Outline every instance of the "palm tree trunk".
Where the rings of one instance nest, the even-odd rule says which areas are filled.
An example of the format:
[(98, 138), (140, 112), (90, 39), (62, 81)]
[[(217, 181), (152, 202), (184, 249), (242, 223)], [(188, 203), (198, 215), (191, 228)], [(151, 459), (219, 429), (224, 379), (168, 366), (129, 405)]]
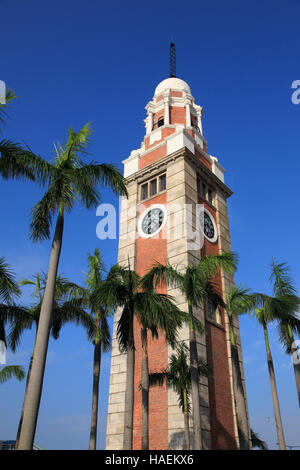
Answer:
[(272, 395), (273, 405), (276, 425), (278, 441), (279, 450), (286, 450), (285, 440), (284, 435), (281, 417), (279, 402), (277, 389), (274, 368), (272, 357), (270, 349), (267, 328), (265, 324), (263, 326), (264, 330), (265, 340), (267, 355), (267, 359), (269, 375)]
[(62, 214), (58, 214), (55, 232), (51, 250), (50, 260), (45, 291), (41, 308), (36, 340), (35, 353), (33, 359), (30, 377), (24, 401), (24, 409), (23, 420), (21, 428), (19, 441), (18, 450), (31, 450), (33, 445), (41, 397), (48, 345), (51, 323), (57, 273), (62, 243), (64, 219)]
[(149, 423), (148, 425), (149, 417), (149, 372), (148, 359), (147, 336), (147, 329), (142, 328), (141, 332), (142, 346), (142, 366), (141, 375), (142, 397), (142, 450), (149, 450)]
[(194, 442), (194, 450), (202, 450), (201, 426), (200, 403), (199, 379), (198, 366), (199, 365), (194, 324), (192, 318), (192, 306), (188, 303), (190, 317), (189, 332), (190, 354), (191, 387), (192, 404), (193, 420)]
[[(35, 338), (34, 345), (31, 357), (26, 380), (25, 393), (25, 397), (26, 395), (30, 378), (31, 371), (35, 348), (36, 343), (37, 331), (38, 324), (36, 324), (36, 333)], [(18, 427), (17, 436), (16, 440), (15, 449), (16, 450), (18, 449), (20, 434), (23, 420), (24, 410), (24, 404), (25, 400), (23, 400), (22, 411), (21, 409), (21, 414)], [(41, 301), (41, 299), (38, 300)]]
[(239, 358), (238, 350), (237, 346), (233, 327), (232, 322), (232, 315), (228, 314), (230, 330), (231, 346), (232, 369), (233, 379), (233, 387), (236, 410), (237, 416), (238, 432), (239, 438), (240, 450), (250, 450), (249, 439), (249, 427), (247, 411), (246, 406), (246, 401), (244, 393), (244, 389), (242, 381), (242, 377)]
[(101, 366), (101, 341), (96, 341), (94, 347), (94, 356), (93, 379), (93, 391), (92, 406), (91, 425), (89, 446), (89, 450), (96, 450), (97, 436), (98, 411), (99, 393), (100, 368)]
[(184, 412), (184, 424), (185, 444), (185, 450), (190, 450), (190, 439), (189, 420), (189, 413), (187, 403), (187, 392), (185, 388), (183, 391)]
[(233, 386), (237, 417), (238, 431), (239, 438), (240, 450), (250, 450), (249, 439), (249, 432), (248, 419), (246, 407), (246, 403), (244, 393), (239, 359), (238, 350), (236, 345), (231, 345), (232, 368), (233, 376)]
[[(24, 410), (24, 400), (23, 403), (18, 428), (16, 442), (15, 447), (16, 451), (18, 449), (19, 441), (20, 434), (23, 420)], [(32, 365), (33, 360), (33, 356), (32, 354), (30, 361), (28, 372), (26, 380), (25, 395), (26, 396), (27, 391), (29, 382)]]
[(125, 404), (124, 429), (123, 450), (132, 450), (133, 442), (133, 418), (134, 396), (134, 381), (135, 359), (135, 354), (134, 345), (132, 344), (128, 346), (127, 355), (127, 364), (126, 381)]

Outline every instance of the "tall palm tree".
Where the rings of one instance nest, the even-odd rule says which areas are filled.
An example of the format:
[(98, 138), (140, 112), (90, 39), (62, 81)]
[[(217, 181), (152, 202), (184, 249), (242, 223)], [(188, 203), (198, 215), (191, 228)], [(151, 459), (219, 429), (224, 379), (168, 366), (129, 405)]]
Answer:
[[(189, 350), (187, 346), (183, 341), (176, 346), (175, 351), (170, 358), (168, 367), (160, 372), (154, 372), (149, 374), (149, 382), (150, 386), (158, 385), (162, 386), (165, 382), (166, 386), (171, 386), (177, 394), (180, 407), (184, 415), (185, 450), (190, 450), (190, 441), (189, 416), (191, 409), (190, 397), (191, 389), (191, 376), (188, 358)], [(200, 377), (202, 375), (207, 377), (211, 375), (211, 368), (206, 364), (201, 361), (198, 366), (198, 373)]]
[(225, 306), (229, 321), (230, 335), (232, 368), (233, 382), (234, 396), (236, 408), (238, 429), (240, 450), (249, 450), (249, 431), (250, 433), (246, 404), (246, 400), (242, 378), (238, 349), (234, 326), (234, 315), (238, 315), (254, 307), (256, 298), (249, 293), (249, 289), (238, 285), (229, 289), (225, 298)]
[[(88, 338), (92, 338), (95, 332), (94, 323), (87, 312), (75, 301), (72, 298), (79, 287), (61, 275), (57, 275), (54, 303), (50, 329), (51, 334), (54, 339), (58, 339), (61, 328), (67, 323), (74, 323), (83, 327), (87, 334)], [(35, 353), (37, 333), (40, 317), (43, 294), (45, 290), (47, 277), (44, 273), (38, 273), (31, 279), (23, 279), (18, 282), (23, 286), (28, 285), (33, 286), (35, 290), (33, 295), (38, 301), (26, 311), (26, 314), (15, 316), (11, 323), (11, 329), (8, 338), (8, 343), (11, 349), (15, 352), (20, 342), (23, 332), (27, 329), (35, 328), (35, 340), (32, 354), (30, 360), (26, 381), (25, 396), (27, 389), (31, 374), (33, 360)], [(19, 439), (24, 413), (24, 402), (23, 404), (18, 429), (15, 449), (17, 449), (19, 444)]]
[[(300, 363), (298, 357), (299, 351), (295, 339), (295, 335), (300, 336), (300, 320), (297, 314), (297, 307), (296, 310), (286, 317), (278, 319), (278, 327), (279, 337), (286, 353), (293, 356), (293, 365), (299, 405), (300, 407)], [(284, 263), (276, 263), (272, 258), (271, 265), (271, 271), (270, 280), (273, 284), (273, 295), (276, 296), (289, 295), (297, 297), (297, 293), (289, 274), (290, 268)]]
[(194, 445), (195, 450), (202, 450), (201, 426), (200, 403), (199, 378), (198, 367), (199, 363), (196, 340), (196, 328), (203, 332), (203, 328), (200, 323), (196, 319), (193, 312), (194, 308), (203, 307), (205, 301), (209, 300), (213, 306), (224, 305), (222, 299), (216, 291), (211, 281), (220, 269), (232, 275), (236, 268), (237, 256), (232, 253), (225, 253), (220, 255), (205, 255), (197, 265), (188, 265), (184, 272), (180, 272), (175, 268), (168, 264), (165, 266), (158, 262), (148, 273), (146, 282), (150, 284), (154, 282), (156, 286), (164, 284), (174, 286), (179, 288), (185, 297), (188, 305), (189, 342), (190, 358), (190, 364), (192, 387), (191, 386), (193, 417)]
[(267, 325), (275, 320), (282, 319), (287, 319), (299, 306), (299, 299), (292, 295), (287, 295), (271, 297), (263, 294), (256, 293), (257, 303), (258, 308), (254, 310), (256, 319), (263, 328), (266, 349), (268, 370), (272, 395), (273, 404), (279, 447), (280, 450), (286, 450), (284, 434), (281, 417), (276, 381), (272, 356), (271, 352)]
[(14, 377), (15, 378), (20, 381), (24, 379), (25, 375), (25, 372), (22, 366), (14, 365), (16, 366), (6, 366), (0, 369), (0, 384), (5, 382)]
[(94, 349), (93, 372), (93, 389), (92, 402), (91, 425), (90, 433), (89, 450), (96, 450), (97, 440), (98, 411), (99, 397), (99, 388), (101, 361), (101, 351), (105, 352), (110, 348), (111, 340), (107, 318), (111, 311), (105, 304), (100, 304), (95, 297), (95, 293), (105, 281), (103, 278), (104, 267), (101, 259), (100, 250), (96, 248), (93, 255), (88, 255), (88, 272), (86, 276), (86, 282), (87, 288), (83, 292), (83, 300), (85, 304), (90, 310), (92, 318), (95, 324), (95, 333), (93, 339)]
[[(56, 225), (52, 245), (46, 286), (42, 303), (36, 341), (35, 352), (29, 381), (24, 403), (24, 415), (18, 449), (27, 450), (32, 449), (37, 421), (43, 382), (44, 372), (55, 292), (55, 285), (63, 238), (64, 216), (72, 210), (77, 201), (86, 208), (96, 207), (100, 199), (100, 195), (97, 189), (98, 183), (109, 187), (116, 193), (127, 194), (123, 177), (113, 165), (91, 163), (85, 164), (82, 158), (86, 156), (91, 131), (88, 123), (77, 133), (70, 129), (67, 143), (65, 147), (55, 147), (57, 157), (53, 163), (48, 162), (41, 158), (36, 156), (30, 151), (26, 151), (17, 145), (6, 142), (0, 143), (0, 171), (3, 177), (21, 177), (23, 168), (34, 174), (37, 179), (48, 186), (46, 193), (32, 210), (31, 233), (31, 239), (36, 242), (49, 239), (53, 218), (56, 217)], [(22, 169), (18, 166), (21, 161)], [(9, 167), (4, 167), (6, 162)]]
[[(153, 335), (157, 336), (157, 329), (164, 331), (167, 339), (171, 341), (174, 336), (174, 331), (173, 327), (179, 324), (182, 314), (171, 302), (169, 296), (157, 293), (151, 284), (143, 283), (144, 277), (140, 277), (135, 271), (131, 269), (129, 264), (127, 269), (118, 265), (113, 266), (107, 276), (105, 283), (97, 292), (98, 301), (120, 311), (120, 315), (116, 332), (120, 350), (127, 353), (127, 368), (125, 405), (123, 450), (132, 450), (133, 428), (134, 380), (135, 360), (134, 325), (134, 317), (141, 323), (142, 330), (141, 334), (143, 339), (143, 359), (142, 363), (143, 375), (142, 384), (143, 392), (143, 448), (148, 447), (148, 398), (149, 390), (147, 382), (148, 366), (146, 331), (149, 329)], [(172, 312), (173, 316), (173, 326), (170, 325), (170, 316)]]

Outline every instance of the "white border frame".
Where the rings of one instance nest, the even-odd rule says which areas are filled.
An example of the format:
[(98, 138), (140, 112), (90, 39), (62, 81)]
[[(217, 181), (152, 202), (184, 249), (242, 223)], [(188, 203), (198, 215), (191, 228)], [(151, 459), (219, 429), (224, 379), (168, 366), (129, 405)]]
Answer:
[(212, 222), (214, 229), (214, 237), (212, 238), (207, 237), (205, 233), (204, 232), (204, 228), (202, 228), (200, 220), (199, 220), (199, 224), (200, 228), (201, 231), (204, 236), (209, 242), (214, 243), (217, 241), (218, 237), (218, 232), (216, 223), (214, 218), (212, 214), (204, 207), (202, 207), (201, 209), (200, 207), (198, 214), (200, 219), (200, 215), (202, 211), (203, 212), (207, 213), (209, 217)]
[[(146, 209), (142, 214), (139, 219), (138, 224), (138, 231), (139, 235), (143, 238), (151, 238), (156, 236), (163, 228), (166, 223), (167, 219), (167, 210), (165, 206), (161, 204), (154, 204), (146, 208)], [(147, 213), (156, 208), (160, 209), (163, 211), (164, 215), (164, 219), (162, 225), (154, 232), (150, 234), (145, 234), (142, 229), (142, 223)]]

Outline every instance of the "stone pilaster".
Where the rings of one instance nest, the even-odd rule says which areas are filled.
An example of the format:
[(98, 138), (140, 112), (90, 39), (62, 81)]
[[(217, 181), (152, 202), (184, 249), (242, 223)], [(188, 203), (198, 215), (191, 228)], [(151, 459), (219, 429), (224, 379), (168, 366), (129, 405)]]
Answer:
[[(116, 335), (118, 322), (120, 317), (121, 312), (119, 308), (115, 313), (114, 318), (112, 344), (109, 395), (107, 424), (106, 441), (106, 450), (122, 450), (123, 446), (124, 420), (126, 383), (127, 362), (127, 354), (121, 353), (118, 344)], [(128, 199), (123, 197), (121, 202), (119, 247), (118, 258), (118, 263), (123, 266), (127, 267), (129, 261), (131, 269), (135, 269), (136, 253), (135, 243), (136, 233), (136, 211), (138, 196), (138, 187), (136, 182), (132, 182), (127, 186), (128, 194)]]

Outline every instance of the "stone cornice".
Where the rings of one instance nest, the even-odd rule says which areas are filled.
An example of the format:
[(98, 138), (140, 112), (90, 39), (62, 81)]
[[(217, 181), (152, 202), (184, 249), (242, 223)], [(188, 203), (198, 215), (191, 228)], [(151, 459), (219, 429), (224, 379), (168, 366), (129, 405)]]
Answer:
[[(149, 112), (156, 113), (161, 109), (163, 109), (164, 105), (164, 98), (167, 96), (164, 94), (162, 94), (162, 99), (158, 101), (153, 100), (155, 99), (149, 101), (145, 107), (148, 113)], [(185, 107), (185, 105), (186, 97), (182, 96), (182, 97), (171, 96), (170, 94), (168, 95), (169, 99), (169, 105), (172, 106)]]
[(144, 168), (131, 175), (125, 179), (127, 184), (135, 181), (139, 184), (151, 177), (154, 177), (161, 172), (165, 170), (170, 162), (173, 162), (181, 158), (183, 159), (185, 155), (186, 148), (184, 147), (177, 151), (152, 163)]
[(127, 177), (126, 179), (126, 183), (136, 182), (140, 184), (152, 177), (156, 176), (167, 169), (168, 164), (177, 160), (184, 159), (191, 165), (200, 176), (202, 175), (214, 188), (218, 188), (225, 198), (230, 197), (233, 193), (221, 180), (188, 149), (185, 147), (182, 148), (173, 153), (154, 162), (142, 169)]
[(189, 150), (185, 148), (186, 160), (192, 165), (199, 175), (199, 176), (203, 175), (206, 180), (214, 187), (219, 189), (226, 199), (232, 195), (233, 193), (230, 188), (223, 183), (220, 179)]

